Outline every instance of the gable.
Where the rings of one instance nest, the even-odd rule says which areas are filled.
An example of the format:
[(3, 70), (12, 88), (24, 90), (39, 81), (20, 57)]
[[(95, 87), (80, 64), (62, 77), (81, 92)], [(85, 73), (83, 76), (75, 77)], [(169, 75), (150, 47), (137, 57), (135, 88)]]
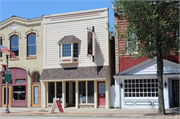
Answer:
[[(157, 59), (155, 57), (154, 59), (150, 59), (133, 67), (124, 71), (118, 74), (123, 75), (135, 75), (150, 74), (157, 74), (157, 62), (156, 64)], [(163, 73), (164, 74), (179, 74), (180, 72), (180, 68), (179, 70), (180, 65), (178, 64), (164, 59), (163, 62), (164, 62)]]

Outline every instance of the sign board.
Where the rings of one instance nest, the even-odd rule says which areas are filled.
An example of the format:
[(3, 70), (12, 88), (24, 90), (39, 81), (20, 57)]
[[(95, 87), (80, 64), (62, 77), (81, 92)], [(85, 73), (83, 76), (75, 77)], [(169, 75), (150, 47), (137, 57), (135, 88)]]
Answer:
[(56, 106), (57, 106), (59, 113), (63, 113), (64, 112), (60, 101), (59, 99), (54, 99), (53, 102), (53, 104), (51, 108), (50, 113), (53, 113), (55, 110)]
[(10, 69), (6, 69), (5, 72), (5, 82), (12, 82), (12, 74)]
[(93, 43), (92, 38), (92, 32), (88, 31), (88, 54), (91, 54), (92, 56), (92, 41)]

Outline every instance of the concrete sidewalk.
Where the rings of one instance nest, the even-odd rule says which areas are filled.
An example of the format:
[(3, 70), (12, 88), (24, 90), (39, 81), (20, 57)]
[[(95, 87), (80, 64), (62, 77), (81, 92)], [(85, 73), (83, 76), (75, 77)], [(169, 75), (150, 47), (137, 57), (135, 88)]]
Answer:
[(27, 108), (16, 108), (10, 107), (9, 109), (10, 113), (4, 113), (5, 107), (1, 107), (0, 110), (0, 115), (3, 116), (24, 116), (35, 116), (39, 115), (50, 116), (71, 116), (82, 117), (80, 116), (87, 117), (105, 117), (103, 116), (110, 117), (137, 117), (141, 118), (150, 117), (167, 118), (180, 118), (179, 114), (179, 110), (173, 109), (166, 110), (167, 115), (163, 116), (159, 116), (157, 113), (157, 109), (113, 109), (115, 108), (110, 109), (106, 109), (100, 108), (96, 109), (90, 108), (81, 108), (77, 109), (73, 108), (66, 108), (64, 109), (64, 113), (59, 113), (57, 108), (56, 108), (54, 113), (52, 114), (50, 114), (50, 112), (51, 108), (33, 108), (35, 107)]

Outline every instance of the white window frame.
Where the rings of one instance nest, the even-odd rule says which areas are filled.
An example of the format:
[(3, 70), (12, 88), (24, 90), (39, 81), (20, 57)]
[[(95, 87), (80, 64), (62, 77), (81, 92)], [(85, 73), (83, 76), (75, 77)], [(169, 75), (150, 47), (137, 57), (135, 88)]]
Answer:
[[(125, 84), (125, 80), (129, 81), (130, 80), (131, 80), (131, 86), (132, 84), (132, 80), (135, 80), (135, 81), (136, 82), (136, 80), (137, 79), (125, 79), (124, 79), (123, 83), (124, 81), (124, 87), (123, 85), (124, 89), (123, 95), (124, 99), (133, 99), (131, 98), (136, 99), (157, 99), (158, 97), (157, 95), (156, 97), (156, 93), (157, 93), (159, 92), (155, 90), (156, 91), (152, 92), (153, 87), (154, 89), (157, 88), (158, 90), (158, 87), (155, 87), (156, 82), (155, 84), (156, 80), (155, 82), (156, 78), (145, 78), (143, 79), (142, 80), (146, 79), (146, 84), (148, 84), (147, 79), (150, 79), (150, 80), (154, 79), (154, 87), (151, 86), (150, 89), (151, 87), (151, 97), (148, 97), (148, 95), (145, 97), (144, 97), (144, 93), (143, 95), (143, 97), (140, 97), (140, 93), (142, 92), (139, 91), (139, 97), (135, 97), (137, 96), (133, 97), (133, 96), (129, 97), (125, 97), (125, 88), (126, 90), (125, 86), (126, 82)], [(136, 94), (136, 83), (135, 83), (135, 89), (134, 87), (135, 91), (134, 93)], [(153, 98), (152, 93), (155, 93), (155, 94), (155, 96)], [(140, 86), (140, 80), (142, 79), (138, 79), (139, 81), (138, 85), (139, 84)], [(148, 92), (147, 90), (145, 93), (149, 94), (148, 93)], [(144, 87), (142, 87), (142, 88), (144, 91)], [(143, 83), (141, 84), (144, 84), (144, 80)], [(148, 87), (145, 88), (148, 89)], [(145, 92), (143, 91), (142, 93), (143, 93)], [(150, 84), (152, 84), (151, 82)], [(132, 90), (132, 88), (130, 89)], [(132, 91), (131, 92), (132, 95)], [(140, 88), (139, 89), (140, 91)]]
[[(59, 48), (59, 59), (67, 59), (67, 58), (78, 58), (79, 57), (79, 43), (77, 43), (78, 44), (78, 49), (77, 49), (78, 50), (78, 57), (74, 57), (74, 43), (64, 43), (64, 44), (71, 44), (71, 56), (68, 57), (63, 57), (63, 44), (59, 44), (59, 47), (61, 47), (61, 49)], [(61, 50), (61, 51), (60, 51)]]
[[(128, 51), (129, 53), (128, 48), (128, 43), (132, 42), (133, 41), (128, 41), (127, 37), (126, 39), (126, 45), (127, 51), (126, 49), (126, 54), (129, 54)], [(137, 52), (138, 48), (138, 43), (136, 41), (136, 51), (132, 52), (135, 53), (139, 53)], [(136, 34), (132, 33), (130, 34), (134, 34), (134, 35)]]

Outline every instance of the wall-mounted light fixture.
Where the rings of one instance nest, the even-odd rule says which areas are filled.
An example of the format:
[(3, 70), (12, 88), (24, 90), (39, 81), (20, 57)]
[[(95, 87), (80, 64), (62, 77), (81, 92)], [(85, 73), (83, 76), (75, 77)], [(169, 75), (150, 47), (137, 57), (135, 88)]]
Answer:
[(121, 87), (122, 89), (123, 85), (121, 81), (120, 87)]
[(164, 86), (165, 86), (166, 88), (167, 84), (165, 80)]
[(29, 69), (27, 72), (29, 76), (30, 74)]

